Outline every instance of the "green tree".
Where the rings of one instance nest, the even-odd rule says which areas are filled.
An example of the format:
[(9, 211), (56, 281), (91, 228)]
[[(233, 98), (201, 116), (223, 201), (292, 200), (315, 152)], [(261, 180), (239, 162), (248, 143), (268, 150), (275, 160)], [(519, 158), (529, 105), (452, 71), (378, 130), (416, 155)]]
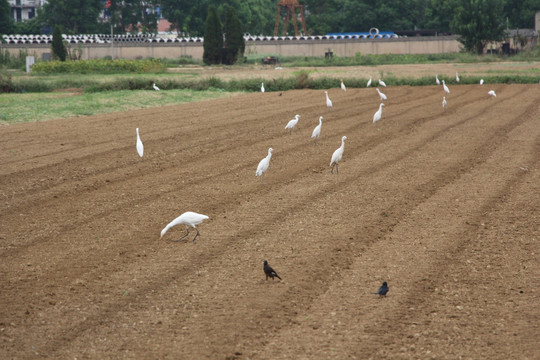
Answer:
[(10, 13), (11, 7), (7, 0), (0, 0), (0, 34), (11, 34), (13, 30), (14, 26), (14, 22), (10, 15)]
[(66, 32), (77, 33), (99, 33), (103, 29), (98, 20), (100, 13), (104, 8), (103, 0), (87, 0), (83, 1), (75, 0), (48, 0), (43, 6), (39, 16), (42, 16), (44, 21), (47, 25), (52, 27), (56, 25), (62, 26)]
[(66, 59), (67, 54), (66, 49), (63, 42), (61, 28), (60, 30), (60, 26), (56, 25), (54, 28), (53, 33), (53, 37), (51, 46), (54, 57), (60, 60), (61, 61), (65, 61)]
[(203, 55), (203, 60), (205, 64), (217, 64), (221, 63), (223, 48), (223, 36), (221, 23), (218, 16), (216, 7), (212, 4), (208, 9), (208, 14), (206, 20), (206, 24), (204, 34), (204, 39), (203, 46), (204, 50)]
[(111, 2), (107, 12), (108, 12), (116, 33), (120, 33), (131, 32), (136, 33), (142, 30), (144, 32), (157, 32), (157, 14), (153, 13), (153, 8), (157, 6), (157, 0), (111, 0)]
[(441, 32), (447, 33), (451, 31), (450, 26), (454, 11), (456, 7), (456, 0), (443, 1), (437, 0), (428, 0), (426, 7), (424, 11), (424, 21), (421, 25), (421, 28), (428, 29), (435, 29)]
[(524, 0), (518, 1), (510, 0), (506, 0), (504, 7), (504, 13), (507, 18), (509, 23), (509, 27), (513, 29), (520, 28), (534, 28), (534, 20), (536, 12), (540, 11), (540, 0)]
[(34, 18), (16, 23), (14, 29), (14, 33), (19, 34), (40, 34), (42, 29), (43, 25), (40, 18), (38, 17), (34, 17)]
[(223, 63), (230, 65), (236, 63), (239, 58), (242, 59), (244, 54), (245, 46), (245, 41), (243, 35), (242, 27), (240, 22), (233, 7), (227, 6), (226, 12), (224, 33), (225, 37), (223, 60)]
[(188, 0), (162, 0), (161, 3), (162, 12), (165, 18), (172, 23), (173, 23), (179, 34), (188, 34), (191, 36), (200, 36), (204, 34), (205, 25), (204, 20), (208, 12), (209, 0), (203, 0), (196, 1)]
[(503, 39), (504, 35), (503, 6), (503, 0), (458, 0), (458, 5), (455, 10), (451, 23), (451, 30), (460, 35), (459, 40), (467, 51), (474, 52), (482, 54), (485, 47), (490, 41), (499, 41)]

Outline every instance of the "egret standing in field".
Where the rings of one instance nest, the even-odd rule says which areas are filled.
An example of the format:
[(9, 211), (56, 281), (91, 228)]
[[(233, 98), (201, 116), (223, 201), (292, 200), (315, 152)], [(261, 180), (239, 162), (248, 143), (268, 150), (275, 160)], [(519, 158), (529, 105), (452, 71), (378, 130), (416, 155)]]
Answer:
[(485, 84), (484, 83), (484, 79), (481, 79), (479, 83), (481, 85)]
[(376, 88), (377, 91), (380, 97), (381, 102), (382, 101), (387, 100), (387, 96), (378, 89), (380, 88)]
[(341, 146), (337, 149), (334, 152), (331, 159), (330, 166), (332, 167), (331, 172), (333, 175), (333, 171), (334, 167), (336, 168), (336, 172), (339, 173), (338, 169), (338, 165), (339, 161), (341, 161), (344, 151), (345, 141), (347, 138), (346, 136), (343, 136), (341, 142)]
[(490, 90), (488, 93), (488, 95), (490, 95), (492, 97), (496, 97), (496, 94), (494, 90)]
[(260, 161), (257, 168), (256, 172), (256, 176), (257, 176), (261, 177), (259, 178), (262, 184), (266, 184), (264, 182), (264, 175), (267, 170), (268, 170), (270, 162), (270, 160), (272, 156), (273, 149), (269, 147), (267, 156)]
[(372, 78), (371, 76), (367, 83), (366, 87), (370, 87), (372, 83)]
[(136, 147), (137, 151), (140, 157), (143, 157), (144, 149), (144, 147), (139, 135), (139, 128), (136, 128), (136, 136), (137, 134)]
[(436, 79), (435, 80), (437, 85), (440, 85), (440, 81), (438, 77), (438, 75), (436, 75)]
[(262, 83), (261, 86), (261, 93), (264, 93), (265, 91), (264, 83)]
[(378, 81), (381, 86), (386, 87), (386, 83), (380, 79)]
[(315, 141), (317, 144), (317, 142), (320, 137), (321, 130), (322, 126), (322, 121), (323, 117), (321, 115), (319, 118), (319, 123), (314, 129), (312, 133), (311, 139), (312, 137)]
[(384, 105), (385, 104), (381, 103), (377, 112), (374, 114), (373, 119), (373, 123), (375, 123), (381, 119), (382, 115), (382, 108)]
[(325, 90), (326, 100), (326, 106), (331, 109), (332, 109), (332, 102), (329, 97), (328, 94), (327, 90), (326, 92)]
[(169, 229), (177, 225), (182, 224), (186, 226), (186, 234), (185, 234), (177, 240), (173, 241), (180, 241), (184, 238), (189, 235), (189, 226), (195, 229), (197, 233), (192, 241), (194, 242), (199, 234), (199, 232), (195, 225), (201, 224), (205, 220), (210, 218), (208, 216), (189, 211), (182, 214), (178, 217), (169, 223), (161, 232), (161, 239)]
[(157, 87), (157, 86), (154, 82), (153, 84), (153, 89), (157, 91), (160, 91), (159, 87)]
[(460, 81), (460, 79), (458, 74), (456, 71), (456, 82), (459, 83)]
[(450, 91), (446, 84), (445, 85), (445, 80), (442, 80), (443, 88), (444, 92), (447, 94), (451, 93), (450, 92)]
[(346, 87), (344, 83), (343, 84), (343, 79), (341, 79), (341, 89), (344, 91), (346, 91)]
[(442, 103), (443, 111), (444, 111), (447, 105), (446, 97), (443, 97)]
[(286, 126), (285, 125), (285, 129), (290, 129), (290, 133), (292, 134), (292, 131), (296, 129), (295, 128), (299, 120), (300, 115), (296, 114), (298, 115), (295, 115), (295, 119), (290, 120)]

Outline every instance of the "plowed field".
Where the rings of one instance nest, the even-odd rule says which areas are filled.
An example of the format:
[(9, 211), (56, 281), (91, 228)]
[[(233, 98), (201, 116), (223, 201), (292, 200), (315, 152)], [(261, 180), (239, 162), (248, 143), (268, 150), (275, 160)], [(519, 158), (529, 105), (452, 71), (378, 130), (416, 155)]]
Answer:
[[(440, 87), (389, 87), (383, 90), (389, 96), (380, 122), (371, 123), (380, 101), (374, 89), (329, 90), (334, 109), (326, 109), (323, 91), (297, 91), (243, 95), (232, 98), (105, 115), (0, 127), (0, 359), (48, 358), (237, 359), (354, 359), (405, 358), (540, 359), (540, 85), (452, 86), (445, 112), (441, 106), (443, 94)], [(197, 241), (172, 242), (186, 231), (180, 224), (160, 239), (160, 230), (183, 211), (195, 211), (211, 217), (201, 225)], [(255, 176), (255, 168), (270, 146), (275, 150), (263, 186)], [(329, 162), (343, 135), (348, 137), (338, 175), (330, 173)], [(284, 280), (265, 280), (262, 268), (265, 258)], [(324, 116), (321, 139), (316, 145), (310, 137), (320, 115)], [(139, 127), (146, 154), (140, 159), (135, 148), (135, 128)], [(297, 131), (291, 135), (283, 127), (296, 113), (301, 115)], [(385, 299), (373, 294), (385, 280), (391, 289)], [(491, 88), (498, 92), (495, 99), (486, 94)]]

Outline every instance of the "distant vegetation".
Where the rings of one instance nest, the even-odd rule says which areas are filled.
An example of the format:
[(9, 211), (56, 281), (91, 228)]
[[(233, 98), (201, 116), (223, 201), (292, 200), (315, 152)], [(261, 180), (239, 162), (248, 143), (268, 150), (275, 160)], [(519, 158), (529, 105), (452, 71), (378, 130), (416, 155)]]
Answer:
[(37, 74), (80, 73), (78, 74), (97, 73), (101, 74), (106, 73), (121, 73), (125, 72), (134, 73), (158, 72), (166, 70), (159, 59), (135, 60), (128, 60), (118, 59), (114, 60), (98, 59), (94, 60), (64, 61), (40, 62), (34, 64), (32, 71)]

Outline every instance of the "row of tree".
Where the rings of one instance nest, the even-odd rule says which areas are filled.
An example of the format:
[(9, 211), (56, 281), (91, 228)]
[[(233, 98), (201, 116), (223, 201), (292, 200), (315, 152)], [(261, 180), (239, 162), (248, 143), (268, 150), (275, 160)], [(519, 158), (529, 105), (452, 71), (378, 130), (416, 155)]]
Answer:
[[(110, 0), (48, 0), (33, 20), (15, 25), (9, 18), (9, 6), (7, 0), (0, 0), (0, 33), (31, 33), (41, 32), (41, 27), (60, 25), (65, 33), (98, 33), (109, 32), (111, 19), (117, 32), (139, 31), (138, 24), (142, 26), (144, 31), (152, 32), (156, 31), (158, 16), (156, 9), (181, 32), (196, 36), (203, 36), (206, 16), (210, 6), (215, 6), (219, 15), (223, 17), (228, 5), (234, 8), (245, 31), (254, 34), (262, 34), (269, 35), (273, 33), (277, 6), (277, 0)], [(497, 20), (511, 28), (534, 28), (534, 13), (540, 10), (540, 0), (383, 0), (299, 0), (305, 7), (308, 32), (312, 34), (324, 34), (330, 32), (348, 32), (367, 31), (373, 27), (386, 30), (436, 29), (442, 32), (456, 32), (455, 22), (462, 10), (473, 8), (495, 8), (499, 10)], [(105, 12), (105, 21), (100, 20)]]
[[(488, 41), (502, 40), (505, 28), (534, 28), (534, 15), (540, 8), (540, 0), (376, 0), (299, 0), (305, 7), (307, 28), (309, 34), (324, 34), (330, 32), (354, 32), (367, 31), (373, 27), (385, 30), (435, 29), (442, 33), (460, 34), (467, 50), (480, 52)], [(200, 36), (204, 35), (209, 8), (214, 8), (218, 18), (226, 18), (227, 8), (234, 8), (243, 31), (253, 34), (273, 34), (276, 15), (277, 1), (263, 0), (143, 0), (49, 0), (38, 12), (36, 18), (15, 25), (9, 16), (9, 5), (7, 0), (0, 0), (0, 33), (40, 33), (44, 27), (59, 25), (64, 33), (107, 33), (112, 23), (116, 33), (147, 31), (156, 32), (159, 11), (179, 33)], [(280, 33), (292, 33), (292, 29), (279, 28)]]
[(207, 64), (218, 64), (222, 63), (230, 65), (235, 63), (243, 58), (245, 47), (245, 42), (243, 34), (242, 27), (234, 9), (230, 5), (226, 9), (225, 24), (222, 26), (216, 7), (211, 5), (208, 10), (208, 14), (206, 20), (203, 48), (204, 46), (203, 61)]

